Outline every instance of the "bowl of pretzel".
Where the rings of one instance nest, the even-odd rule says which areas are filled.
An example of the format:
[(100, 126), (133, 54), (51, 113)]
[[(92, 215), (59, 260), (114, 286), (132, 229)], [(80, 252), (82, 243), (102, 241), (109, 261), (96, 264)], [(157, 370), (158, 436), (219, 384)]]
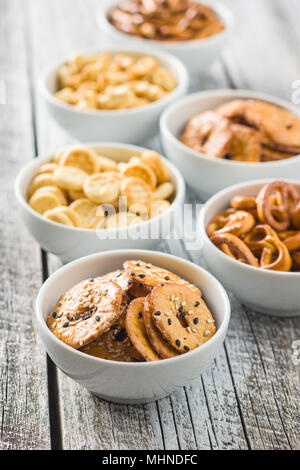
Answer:
[(186, 93), (188, 86), (188, 76), (184, 65), (177, 59), (169, 54), (136, 45), (123, 47), (110, 45), (101, 49), (73, 52), (61, 62), (55, 64), (42, 74), (39, 83), (40, 94), (49, 112), (58, 124), (74, 137), (81, 141), (106, 141), (132, 143), (141, 143), (157, 131), (157, 121), (162, 111), (172, 102)]
[(232, 13), (223, 3), (212, 0), (208, 2), (200, 0), (135, 0), (124, 1), (120, 0), (111, 2), (111, 0), (102, 0), (97, 16), (99, 26), (106, 34), (109, 40), (120, 43), (139, 44), (146, 47), (150, 46), (172, 54), (182, 61), (191, 72), (199, 72), (218, 56), (232, 35), (234, 24), (234, 19)]
[(163, 112), (160, 124), (163, 147), (167, 157), (180, 169), (187, 183), (192, 187), (202, 200), (206, 200), (217, 192), (231, 185), (260, 178), (293, 178), (300, 170), (300, 114), (298, 109), (286, 101), (263, 93), (241, 90), (213, 90), (196, 93), (179, 100)]
[(291, 179), (277, 180), (268, 179), (248, 182), (232, 186), (216, 194), (205, 205), (200, 214), (198, 230), (203, 241), (203, 251), (206, 262), (210, 270), (223, 284), (228, 290), (232, 291), (242, 303), (259, 312), (277, 316), (300, 316), (300, 293), (299, 289), (300, 275), (300, 181)]
[(224, 288), (209, 272), (191, 262), (166, 253), (135, 249), (131, 250), (115, 250), (91, 255), (72, 262), (57, 270), (41, 287), (36, 304), (36, 323), (39, 334), (47, 352), (60, 370), (96, 395), (107, 400), (120, 403), (144, 403), (164, 397), (177, 388), (198, 378), (202, 372), (214, 359), (223, 344), (230, 317), (230, 303)]
[(32, 235), (44, 249), (57, 255), (65, 262), (96, 252), (121, 248), (154, 248), (164, 236), (167, 237), (181, 212), (185, 190), (184, 180), (176, 168), (164, 158), (154, 151), (126, 144), (104, 143), (80, 144), (63, 147), (53, 154), (35, 158), (22, 169), (15, 182), (15, 191), (22, 219)]

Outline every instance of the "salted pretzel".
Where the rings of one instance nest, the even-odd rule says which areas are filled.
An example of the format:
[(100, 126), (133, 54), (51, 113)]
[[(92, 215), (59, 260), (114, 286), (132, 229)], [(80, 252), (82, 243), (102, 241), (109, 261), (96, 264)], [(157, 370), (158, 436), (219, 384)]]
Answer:
[(290, 225), (291, 219), (291, 215), (298, 204), (300, 199), (297, 191), (292, 184), (282, 181), (275, 181), (263, 186), (256, 199), (258, 216), (260, 221), (264, 224), (269, 224), (274, 230), (281, 231), (287, 230)]
[(239, 210), (235, 211), (234, 209), (232, 213), (230, 209), (223, 212), (212, 221), (208, 228), (208, 232), (210, 235), (214, 234), (231, 233), (240, 236), (250, 231), (255, 224), (255, 220), (252, 214), (246, 211)]
[(255, 267), (259, 267), (258, 261), (251, 251), (243, 241), (235, 235), (228, 233), (224, 233), (222, 234), (213, 234), (211, 237), (211, 241), (226, 254), (232, 258)]

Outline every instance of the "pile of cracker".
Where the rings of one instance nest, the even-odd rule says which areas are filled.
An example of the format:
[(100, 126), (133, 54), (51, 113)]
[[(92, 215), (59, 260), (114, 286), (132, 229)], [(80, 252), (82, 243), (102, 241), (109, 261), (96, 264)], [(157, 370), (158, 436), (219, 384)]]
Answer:
[(28, 194), (28, 202), (31, 208), (47, 219), (67, 226), (92, 229), (107, 229), (125, 227), (139, 224), (161, 214), (170, 207), (175, 189), (169, 178), (169, 171), (163, 160), (157, 152), (150, 150), (145, 151), (139, 156), (133, 155), (128, 162), (117, 162), (110, 158), (101, 155), (92, 148), (85, 145), (71, 145), (61, 149), (55, 154), (50, 162), (43, 165), (39, 168), (31, 183)]
[(128, 260), (124, 262), (123, 268), (101, 276), (82, 281), (61, 296), (48, 317), (48, 326), (57, 337), (68, 345), (90, 355), (110, 360), (130, 362), (155, 361), (174, 357), (192, 350), (209, 340), (214, 335), (216, 330), (213, 317), (203, 299), (199, 288), (170, 271), (141, 260)]
[(125, 33), (153, 40), (168, 41), (185, 41), (189, 40), (202, 39), (218, 33), (224, 29), (224, 24), (220, 19), (214, 10), (207, 5), (197, 2), (189, 0), (127, 0), (121, 2), (110, 11), (108, 16), (111, 23), (118, 29)]
[(276, 161), (292, 157), (300, 153), (300, 118), (288, 110), (268, 102), (256, 100), (245, 100), (239, 99), (227, 102), (211, 110), (202, 112), (192, 117), (188, 122), (180, 138), (184, 144), (203, 154), (216, 158), (247, 162), (263, 162)]

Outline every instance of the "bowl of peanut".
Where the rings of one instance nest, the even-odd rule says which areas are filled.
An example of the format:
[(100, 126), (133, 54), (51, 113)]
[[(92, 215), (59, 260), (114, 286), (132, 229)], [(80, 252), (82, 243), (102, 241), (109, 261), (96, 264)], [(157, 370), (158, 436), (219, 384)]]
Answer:
[(183, 64), (177, 59), (169, 54), (137, 47), (132, 48), (127, 47), (122, 50), (119, 46), (100, 49), (96, 51), (74, 52), (68, 58), (52, 67), (41, 76), (40, 83), (40, 92), (48, 110), (57, 123), (69, 133), (82, 141), (95, 141), (102, 140), (114, 142), (137, 143), (143, 142), (157, 131), (159, 115), (168, 105), (184, 95), (188, 88), (188, 74)]
[(154, 151), (126, 144), (102, 143), (85, 145), (81, 144), (64, 147), (53, 155), (41, 156), (34, 159), (21, 170), (15, 182), (15, 191), (22, 219), (29, 231), (44, 249), (57, 255), (65, 263), (83, 256), (113, 249), (128, 248), (153, 249), (162, 238), (169, 236), (175, 222), (179, 217), (184, 199), (185, 187), (184, 181), (178, 170), (167, 160)]

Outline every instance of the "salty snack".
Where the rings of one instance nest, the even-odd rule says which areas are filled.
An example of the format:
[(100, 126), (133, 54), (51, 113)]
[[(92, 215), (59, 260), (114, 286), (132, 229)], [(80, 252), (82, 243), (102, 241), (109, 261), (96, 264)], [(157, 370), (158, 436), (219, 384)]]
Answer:
[[(55, 95), (61, 101), (81, 110), (91, 109), (96, 110), (111, 110), (130, 109), (146, 105), (162, 98), (174, 90), (177, 85), (175, 77), (162, 65), (154, 57), (146, 55), (142, 56), (126, 53), (108, 53), (104, 52), (90, 55), (73, 54), (58, 70), (58, 82), (59, 88)], [(92, 160), (87, 153), (86, 161)], [(71, 162), (73, 157), (68, 157)]]
[(236, 195), (231, 199), (231, 208), (226, 209), (213, 218), (207, 226), (207, 233), (213, 243), (227, 255), (243, 263), (269, 270), (282, 271), (300, 271), (300, 193), (293, 184), (283, 181), (274, 181), (263, 186), (256, 197)]
[[(141, 260), (129, 260), (124, 262), (124, 268), (80, 282), (60, 297), (57, 303), (48, 316), (47, 324), (53, 334), (68, 345), (90, 355), (104, 359), (129, 362), (154, 361), (175, 357), (196, 348), (211, 338), (216, 330), (213, 318), (201, 295), (199, 288), (169, 271)], [(136, 273), (131, 270), (132, 265), (142, 269)], [(143, 267), (152, 273), (144, 277)]]
[(110, 22), (118, 29), (124, 33), (152, 40), (165, 41), (185, 41), (189, 40), (202, 39), (216, 34), (224, 29), (224, 25), (212, 8), (206, 5), (190, 0), (131, 0), (127, 1), (122, 1), (109, 12), (108, 17)]
[(276, 161), (292, 157), (300, 153), (300, 118), (288, 110), (268, 102), (249, 99), (237, 99), (225, 103), (211, 110), (204, 111), (192, 117), (186, 125), (180, 139), (184, 144), (199, 152), (212, 157), (245, 162), (261, 162)]
[(150, 150), (143, 151), (140, 156), (132, 156), (128, 162), (117, 162), (107, 157), (98, 154), (93, 148), (82, 144), (68, 146), (63, 148), (53, 156), (53, 160), (41, 166), (34, 177), (28, 191), (28, 202), (31, 207), (49, 220), (69, 226), (94, 229), (109, 229), (125, 227), (139, 224), (147, 220), (158, 216), (169, 209), (175, 189), (173, 184), (169, 179), (169, 171), (162, 158), (157, 152)]

